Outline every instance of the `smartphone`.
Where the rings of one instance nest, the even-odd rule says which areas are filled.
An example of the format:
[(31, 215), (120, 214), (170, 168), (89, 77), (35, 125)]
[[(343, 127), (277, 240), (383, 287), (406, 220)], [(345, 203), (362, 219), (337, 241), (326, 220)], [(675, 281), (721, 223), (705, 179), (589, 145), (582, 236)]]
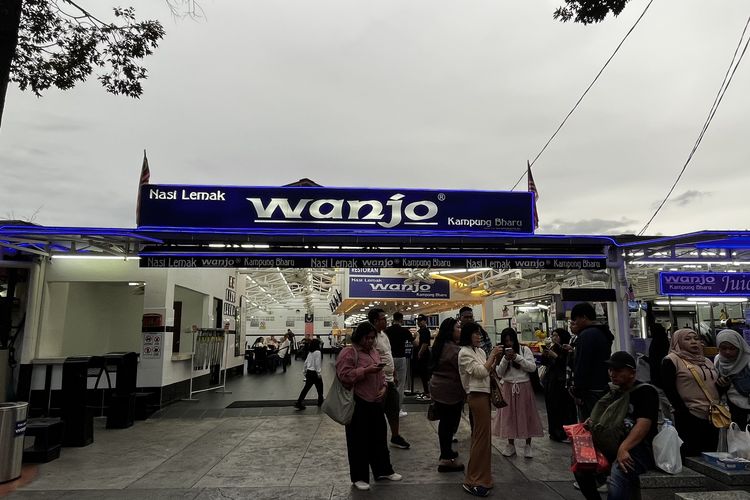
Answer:
[(505, 348), (504, 352), (506, 355), (511, 354), (513, 353), (513, 349), (511, 348)]
[(380, 368), (382, 368), (386, 366), (386, 363), (382, 362), (380, 363), (379, 363), (376, 365)]

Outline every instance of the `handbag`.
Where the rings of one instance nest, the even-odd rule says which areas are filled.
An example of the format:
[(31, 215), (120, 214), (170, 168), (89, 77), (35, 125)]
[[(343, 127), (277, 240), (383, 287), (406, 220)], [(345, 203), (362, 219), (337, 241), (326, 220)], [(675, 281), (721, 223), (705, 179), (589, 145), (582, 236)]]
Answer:
[(715, 428), (723, 429), (728, 428), (731, 423), (731, 413), (729, 407), (725, 402), (712, 400), (704, 383), (700, 376), (696, 373), (694, 365), (688, 363), (683, 360), (697, 382), (709, 402), (709, 419)]
[[(341, 382), (337, 374), (334, 378), (332, 384), (322, 405), (321, 410), (328, 415), (331, 419), (340, 424), (347, 425), (351, 422), (353, 416), (355, 403), (353, 387), (348, 390)], [(355, 368), (358, 364), (358, 353), (356, 348), (352, 347), (354, 351)]]
[(491, 390), (490, 395), (490, 399), (493, 406), (499, 409), (507, 406), (507, 403), (504, 399), (502, 393), (501, 386), (498, 375), (493, 368), (490, 372), (490, 386)]

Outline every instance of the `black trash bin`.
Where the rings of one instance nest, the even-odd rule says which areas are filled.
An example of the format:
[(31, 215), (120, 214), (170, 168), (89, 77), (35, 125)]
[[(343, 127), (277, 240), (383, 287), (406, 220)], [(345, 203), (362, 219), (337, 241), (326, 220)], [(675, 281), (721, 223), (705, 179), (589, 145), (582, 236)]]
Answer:
[(104, 355), (105, 364), (108, 374), (115, 373), (115, 386), (112, 391), (108, 408), (106, 426), (108, 428), (127, 428), (133, 425), (135, 416), (135, 404), (136, 396), (138, 355), (134, 352), (113, 352)]
[(63, 446), (86, 446), (93, 442), (93, 424), (94, 410), (87, 406), (87, 386), (89, 374), (89, 370), (100, 370), (104, 368), (104, 358), (100, 356), (74, 356), (66, 359), (63, 365), (61, 408), (61, 417), (64, 423)]

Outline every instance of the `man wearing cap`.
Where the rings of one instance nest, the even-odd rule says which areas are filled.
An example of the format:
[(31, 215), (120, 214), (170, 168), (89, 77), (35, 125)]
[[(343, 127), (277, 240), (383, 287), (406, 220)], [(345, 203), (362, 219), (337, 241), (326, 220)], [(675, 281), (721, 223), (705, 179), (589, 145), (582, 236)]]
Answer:
[[(627, 434), (618, 449), (615, 457), (607, 457), (612, 464), (608, 485), (608, 500), (630, 499), (640, 487), (639, 475), (654, 467), (652, 442), (657, 433), (657, 426), (659, 406), (659, 398), (656, 390), (653, 386), (636, 381), (636, 363), (634, 357), (624, 351), (613, 353), (607, 362), (609, 377), (618, 390), (625, 393), (619, 397), (629, 397), (629, 405), (624, 424)], [(587, 500), (600, 500), (600, 495), (597, 491), (596, 472), (574, 474), (581, 492)], [(586, 423), (591, 424), (590, 418)]]

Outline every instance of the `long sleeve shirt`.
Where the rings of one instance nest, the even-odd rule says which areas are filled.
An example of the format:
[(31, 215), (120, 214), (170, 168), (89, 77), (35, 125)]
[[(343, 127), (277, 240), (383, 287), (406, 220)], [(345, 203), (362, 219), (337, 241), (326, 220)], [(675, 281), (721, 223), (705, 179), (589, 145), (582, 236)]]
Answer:
[(490, 393), (490, 382), (489, 373), (484, 365), (487, 361), (487, 356), (485, 352), (482, 348), (474, 348), (470, 346), (464, 346), (460, 349), (458, 358), (460, 375), (463, 386), (466, 393), (477, 392)]
[(432, 373), (430, 380), (430, 393), (432, 400), (445, 404), (456, 404), (466, 399), (466, 393), (460, 375), (458, 360), (458, 355), (460, 351), (460, 347), (452, 342), (447, 342), (443, 348), (441, 356), (437, 363)]
[[(374, 349), (366, 352), (354, 346), (342, 350), (337, 357), (336, 366), (336, 370), (337, 376), (343, 385), (349, 388), (353, 387), (355, 396), (369, 402), (377, 402), (379, 393), (386, 385), (385, 377), (382, 370), (375, 373), (365, 373), (365, 369), (373, 364), (377, 364), (381, 362), (380, 354)], [(356, 355), (354, 349), (357, 349)]]
[[(496, 370), (503, 382), (525, 382), (530, 380), (529, 374), (537, 369), (533, 354), (529, 348), (525, 346), (520, 346), (520, 351), (513, 362), (509, 362), (504, 355)], [(513, 363), (519, 364), (519, 367), (514, 366)]]

